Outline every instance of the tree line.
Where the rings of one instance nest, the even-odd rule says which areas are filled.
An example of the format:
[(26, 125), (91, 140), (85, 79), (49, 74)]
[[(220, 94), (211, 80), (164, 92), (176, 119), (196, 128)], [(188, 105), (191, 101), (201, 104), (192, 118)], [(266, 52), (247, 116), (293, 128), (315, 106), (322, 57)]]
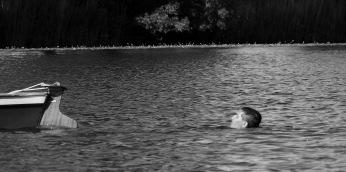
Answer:
[(212, 43), (221, 44), (254, 43), (275, 43), (346, 42), (346, 1), (342, 0), (143, 0), (30, 0), (0, 0), (0, 48), (13, 47), (54, 47), (99, 46), (146, 45), (171, 44), (208, 44)]

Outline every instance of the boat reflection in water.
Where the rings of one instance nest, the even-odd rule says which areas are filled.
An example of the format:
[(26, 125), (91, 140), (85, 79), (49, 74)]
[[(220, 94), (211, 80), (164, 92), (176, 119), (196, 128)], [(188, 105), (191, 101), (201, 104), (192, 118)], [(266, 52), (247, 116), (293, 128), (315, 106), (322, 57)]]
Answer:
[(61, 113), (59, 107), (62, 95), (66, 89), (66, 88), (60, 85), (61, 84), (57, 82), (53, 84), (49, 84), (41, 83), (24, 89), (13, 91), (9, 93), (0, 93), (0, 129), (11, 129), (34, 128), (77, 128), (77, 123), (76, 121)]

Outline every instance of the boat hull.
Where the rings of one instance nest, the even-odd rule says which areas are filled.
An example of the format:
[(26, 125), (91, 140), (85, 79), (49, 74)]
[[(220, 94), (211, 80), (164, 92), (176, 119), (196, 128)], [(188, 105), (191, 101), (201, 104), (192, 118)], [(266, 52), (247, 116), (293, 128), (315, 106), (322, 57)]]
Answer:
[(6, 94), (0, 94), (0, 129), (11, 129), (32, 128), (37, 127), (40, 123), (43, 115), (46, 108), (48, 94), (44, 92), (39, 93), (28, 93)]
[(63, 93), (66, 88), (62, 86), (58, 82), (53, 84), (49, 84), (41, 83), (24, 89), (12, 91), (13, 92), (0, 94), (0, 129), (12, 129), (35, 128), (53, 128), (57, 127), (70, 128), (77, 128), (78, 124), (76, 121), (61, 113), (59, 107), (61, 98)]
[(0, 106), (0, 128), (3, 129), (14, 129), (29, 128), (33, 128), (37, 127), (40, 123), (45, 109), (43, 104), (30, 104), (26, 105), (10, 105)]

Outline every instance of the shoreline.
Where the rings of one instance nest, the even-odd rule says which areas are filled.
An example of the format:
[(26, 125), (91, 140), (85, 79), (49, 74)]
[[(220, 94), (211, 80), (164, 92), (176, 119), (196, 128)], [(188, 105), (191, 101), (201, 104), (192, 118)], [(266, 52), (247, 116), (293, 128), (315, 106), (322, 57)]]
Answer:
[(23, 47), (21, 48), (17, 47), (13, 48), (0, 48), (0, 51), (7, 50), (32, 50), (40, 51), (69, 50), (110, 50), (115, 49), (113, 50), (132, 49), (154, 49), (175, 48), (226, 48), (247, 47), (301, 47), (322, 46), (346, 46), (346, 43), (300, 43), (288, 44), (290, 43), (284, 44), (278, 43), (276, 44), (196, 44), (174, 45), (154, 45), (136, 46), (132, 45), (124, 46), (111, 46), (89, 47), (84, 46), (76, 47), (55, 47), (27, 48)]

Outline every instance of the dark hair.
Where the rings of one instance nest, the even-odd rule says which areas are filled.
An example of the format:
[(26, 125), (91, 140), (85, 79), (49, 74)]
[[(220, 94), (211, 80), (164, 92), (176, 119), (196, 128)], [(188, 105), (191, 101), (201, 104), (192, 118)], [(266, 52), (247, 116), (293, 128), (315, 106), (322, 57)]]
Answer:
[(248, 123), (247, 128), (252, 128), (259, 127), (259, 125), (262, 119), (261, 114), (256, 110), (249, 107), (244, 107), (240, 109), (243, 110), (245, 115), (244, 114), (244, 118), (247, 122)]

